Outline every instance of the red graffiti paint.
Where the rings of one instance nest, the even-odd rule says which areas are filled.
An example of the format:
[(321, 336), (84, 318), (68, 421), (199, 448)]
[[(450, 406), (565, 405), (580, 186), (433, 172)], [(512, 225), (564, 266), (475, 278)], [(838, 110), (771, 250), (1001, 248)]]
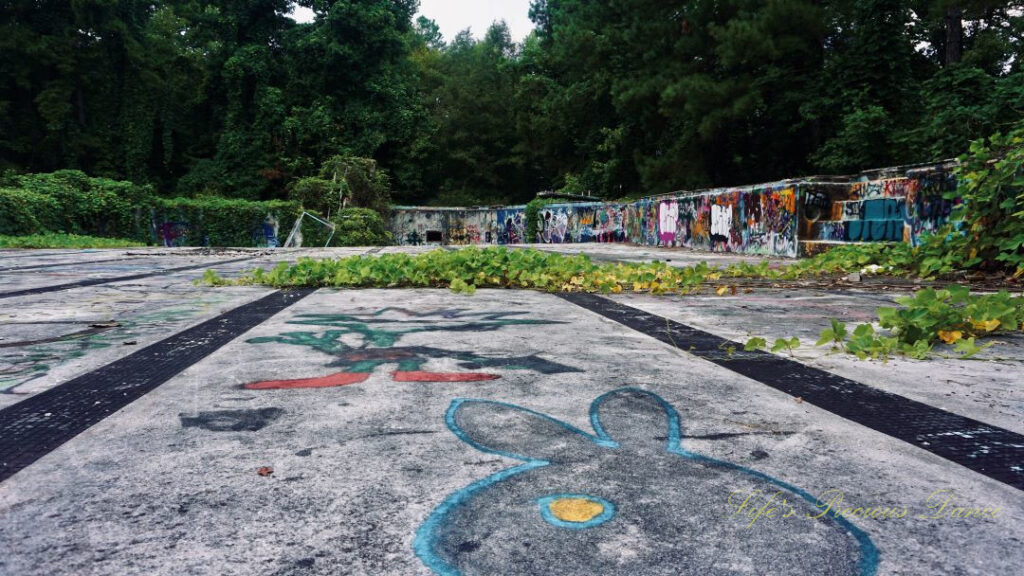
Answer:
[(351, 373), (342, 372), (323, 377), (291, 380), (281, 380), (257, 382), (244, 385), (244, 389), (253, 390), (300, 389), (308, 389), (340, 387), (360, 383), (368, 379), (370, 373)]
[(395, 372), (391, 374), (396, 382), (468, 382), (494, 380), (501, 377), (497, 375), (482, 373), (435, 373), (416, 371), (409, 371), (405, 372)]

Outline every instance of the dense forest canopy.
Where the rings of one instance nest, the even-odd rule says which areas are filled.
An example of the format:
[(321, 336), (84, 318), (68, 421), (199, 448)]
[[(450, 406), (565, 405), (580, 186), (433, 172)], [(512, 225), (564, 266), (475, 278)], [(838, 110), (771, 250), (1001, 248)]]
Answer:
[[(465, 204), (525, 201), (540, 190), (555, 189), (617, 197), (712, 185), (728, 185), (947, 158), (962, 152), (969, 140), (1003, 129), (1024, 116), (1024, 3), (963, 0), (688, 0), (534, 0), (530, 14), (537, 29), (521, 43), (513, 42), (506, 26), (498, 21), (478, 40), (467, 31), (445, 40), (434, 22), (416, 15), (417, 0), (0, 0), (0, 169), (40, 172), (66, 168), (153, 185), (165, 195), (282, 198), (290, 184), (319, 173), (324, 160), (340, 155), (373, 158), (389, 176), (396, 202)], [(287, 16), (295, 4), (313, 9), (316, 19), (299, 24)]]

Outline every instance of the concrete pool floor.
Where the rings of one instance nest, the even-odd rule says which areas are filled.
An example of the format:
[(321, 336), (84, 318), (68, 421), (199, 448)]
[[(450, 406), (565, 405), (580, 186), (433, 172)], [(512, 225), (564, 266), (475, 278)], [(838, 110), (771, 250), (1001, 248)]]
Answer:
[[(830, 319), (867, 323), (893, 296), (872, 289), (760, 288), (732, 295), (565, 297), (526, 291), (480, 290), (472, 297), (441, 290), (314, 290), (283, 294), (268, 287), (206, 287), (193, 284), (209, 268), (225, 276), (298, 258), (425, 250), (397, 247), (273, 251), (176, 249), (0, 251), (0, 516), (1, 574), (1017, 574), (1024, 557), (1024, 369), (1024, 337), (1010, 336), (975, 359), (861, 361), (811, 345)], [(616, 245), (557, 247), (609, 260), (722, 263), (737, 258)], [(790, 355), (747, 355), (726, 349), (751, 337), (799, 337), (803, 344)]]

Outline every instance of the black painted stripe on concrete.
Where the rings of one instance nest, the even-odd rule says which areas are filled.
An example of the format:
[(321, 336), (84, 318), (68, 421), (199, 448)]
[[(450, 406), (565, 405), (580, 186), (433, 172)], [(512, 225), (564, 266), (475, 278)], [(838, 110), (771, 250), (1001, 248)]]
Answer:
[(0, 272), (12, 272), (32, 270), (69, 266), (79, 266), (93, 264), (106, 263), (118, 261), (129, 261), (133, 258), (112, 258), (110, 259), (105, 259), (89, 261), (69, 262), (31, 265), (27, 266), (0, 268)]
[(314, 288), (290, 291), (278, 291), (188, 329), (105, 366), (0, 410), (0, 483), (99, 422), (151, 391), (244, 333), (311, 293)]
[(117, 277), (86, 279), (74, 282), (56, 285), (33, 288), (0, 293), (0, 299), (39, 294), (104, 284), (134, 280), (203, 268), (207, 268), (249, 260), (257, 259), (257, 256), (252, 256), (227, 260), (153, 271)]
[[(644, 334), (795, 397), (856, 423), (906, 442), (984, 475), (1024, 491), (1024, 435), (949, 412), (763, 351), (745, 352), (742, 345), (710, 333), (591, 294), (572, 293), (559, 295), (564, 299)], [(731, 355), (725, 350), (730, 346), (738, 348)]]

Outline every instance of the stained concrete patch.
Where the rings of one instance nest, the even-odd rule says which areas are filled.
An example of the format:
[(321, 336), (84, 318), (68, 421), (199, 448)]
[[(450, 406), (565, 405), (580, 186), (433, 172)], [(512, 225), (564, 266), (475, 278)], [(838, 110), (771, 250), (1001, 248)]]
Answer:
[(283, 414), (283, 410), (276, 408), (262, 408), (263, 409), (213, 411), (209, 412), (201, 412), (194, 416), (180, 415), (181, 424), (183, 428), (198, 428), (212, 432), (241, 431), (255, 432), (260, 430), (274, 422)]

